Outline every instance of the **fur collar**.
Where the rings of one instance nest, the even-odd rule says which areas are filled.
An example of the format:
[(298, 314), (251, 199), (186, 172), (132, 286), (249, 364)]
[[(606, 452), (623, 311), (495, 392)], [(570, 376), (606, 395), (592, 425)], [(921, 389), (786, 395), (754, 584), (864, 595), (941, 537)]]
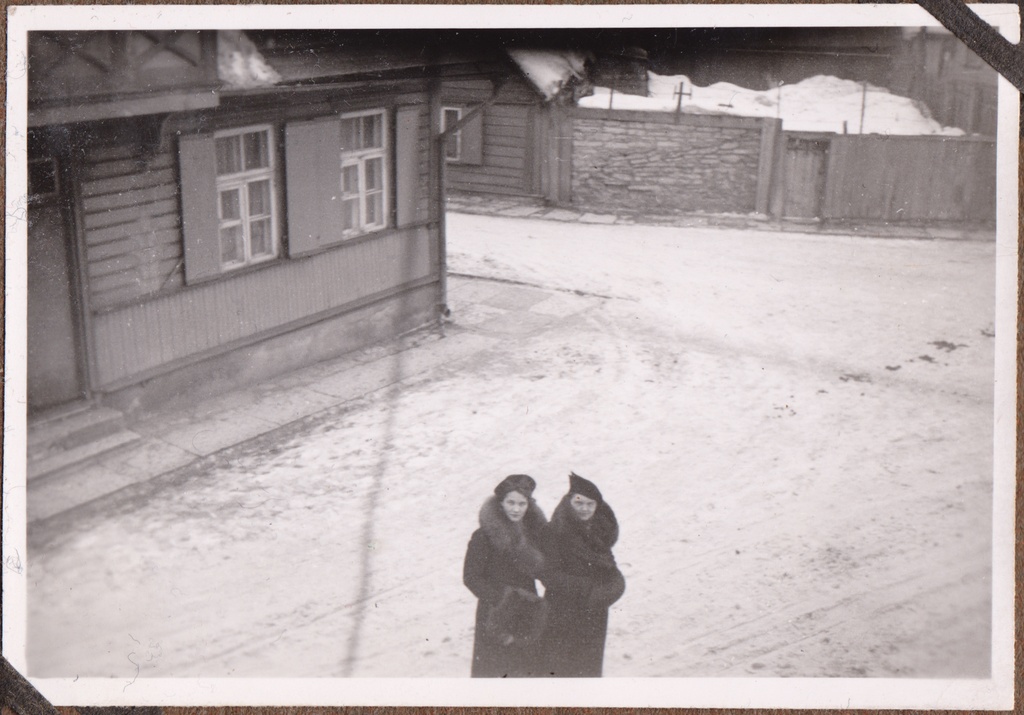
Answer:
[(529, 505), (526, 513), (521, 521), (517, 523), (511, 522), (504, 513), (497, 496), (491, 496), (484, 502), (479, 515), (480, 527), (490, 542), (498, 551), (511, 557), (518, 568), (529, 576), (537, 573), (543, 565), (543, 557), (537, 546), (541, 539), (543, 530), (548, 523), (545, 516), (533, 498), (529, 498)]

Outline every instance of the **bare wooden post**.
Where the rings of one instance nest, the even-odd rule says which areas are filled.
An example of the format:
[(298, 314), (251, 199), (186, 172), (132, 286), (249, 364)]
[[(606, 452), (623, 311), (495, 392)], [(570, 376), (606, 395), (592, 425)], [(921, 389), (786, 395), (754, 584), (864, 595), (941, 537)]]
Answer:
[(692, 88), (690, 92), (684, 92), (685, 83), (681, 81), (675, 90), (673, 95), (676, 99), (675, 120), (678, 123), (681, 112), (682, 99), (684, 95), (687, 96), (692, 96)]
[(864, 133), (864, 123), (866, 104), (867, 87), (867, 83), (865, 80), (862, 84), (862, 104), (860, 116), (860, 126), (859, 133), (862, 134)]

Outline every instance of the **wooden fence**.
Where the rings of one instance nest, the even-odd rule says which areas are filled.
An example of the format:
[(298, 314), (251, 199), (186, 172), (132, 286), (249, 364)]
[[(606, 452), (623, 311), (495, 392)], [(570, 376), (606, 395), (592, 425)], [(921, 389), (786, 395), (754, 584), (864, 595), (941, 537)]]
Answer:
[(864, 135), (781, 131), (778, 120), (655, 112), (549, 107), (533, 138), (546, 161), (540, 173), (540, 195), (552, 204), (583, 211), (629, 211), (764, 214), (779, 218), (876, 223), (992, 224), (995, 220), (996, 148), (994, 138), (946, 136)]
[(774, 215), (790, 218), (805, 217), (826, 220), (898, 223), (902, 222), (987, 223), (994, 221), (996, 201), (996, 156), (994, 140), (968, 137), (799, 134), (786, 132), (777, 161), (771, 210)]

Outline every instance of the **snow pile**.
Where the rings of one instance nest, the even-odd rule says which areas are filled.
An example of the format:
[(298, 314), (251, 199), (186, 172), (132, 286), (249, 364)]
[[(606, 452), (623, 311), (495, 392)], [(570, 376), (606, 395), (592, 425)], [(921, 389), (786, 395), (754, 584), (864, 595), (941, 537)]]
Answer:
[(280, 81), (281, 77), (266, 61), (257, 49), (253, 42), (240, 31), (218, 31), (217, 37), (218, 49), (218, 77), (228, 89), (242, 89), (272, 85)]
[(945, 128), (924, 113), (914, 100), (893, 94), (884, 88), (829, 76), (818, 75), (794, 84), (762, 91), (748, 89), (723, 81), (706, 87), (695, 86), (685, 75), (665, 76), (649, 73), (649, 97), (615, 93), (613, 96), (608, 88), (594, 87), (594, 95), (580, 100), (579, 105), (585, 107), (621, 109), (655, 111), (676, 111), (679, 86), (683, 85), (682, 111), (686, 113), (708, 113), (755, 117), (778, 117), (782, 119), (783, 129), (793, 131), (818, 131), (842, 133), (851, 133), (917, 135), (963, 135), (959, 128)]
[(524, 74), (536, 87), (546, 100), (550, 100), (557, 96), (565, 86), (573, 80), (582, 80), (585, 75), (584, 67), (587, 57), (582, 52), (529, 49), (509, 49), (508, 53)]

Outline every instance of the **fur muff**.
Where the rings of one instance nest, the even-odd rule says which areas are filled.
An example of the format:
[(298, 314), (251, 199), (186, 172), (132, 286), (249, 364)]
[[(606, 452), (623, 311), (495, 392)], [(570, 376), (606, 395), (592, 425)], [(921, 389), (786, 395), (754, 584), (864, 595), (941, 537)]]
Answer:
[(547, 519), (533, 498), (529, 498), (528, 508), (521, 522), (511, 522), (505, 514), (498, 497), (492, 496), (485, 501), (480, 511), (479, 518), (480, 527), (496, 550), (510, 557), (517, 569), (528, 576), (537, 577), (544, 569), (544, 558), (542, 552), (534, 544), (539, 543), (544, 529), (547, 524)]
[(489, 612), (486, 623), (486, 630), (489, 637), (503, 645), (519, 644), (526, 645), (537, 641), (544, 631), (547, 620), (548, 604), (542, 597), (523, 589), (506, 586), (501, 599)]

